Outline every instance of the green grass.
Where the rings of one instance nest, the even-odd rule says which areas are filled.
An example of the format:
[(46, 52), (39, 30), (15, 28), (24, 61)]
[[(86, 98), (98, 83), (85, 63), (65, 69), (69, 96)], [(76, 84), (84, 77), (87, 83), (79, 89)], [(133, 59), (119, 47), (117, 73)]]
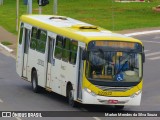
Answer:
[(0, 43), (6, 46), (11, 45), (13, 44), (7, 41), (3, 41)]
[[(152, 11), (152, 7), (154, 7), (160, 4), (160, 0), (154, 0), (153, 2), (147, 3), (149, 2), (141, 3), (116, 3), (111, 0), (58, 0), (58, 15), (62, 15), (67, 16), (87, 22), (114, 31), (128, 29), (140, 28), (155, 27), (159, 27), (160, 25), (160, 13), (155, 13), (157, 12)], [(16, 29), (16, 1), (14, 0), (4, 0), (4, 5), (0, 7), (0, 17), (1, 15), (0, 25), (2, 26), (9, 31), (13, 33), (17, 34)], [(53, 14), (53, 0), (50, 0), (50, 4), (44, 7), (43, 8), (43, 14)], [(27, 13), (27, 9), (26, 5), (23, 4), (23, 0), (20, 0), (20, 15), (25, 14)], [(33, 0), (33, 14), (38, 14), (38, 11), (35, 10), (38, 8), (37, 0)]]

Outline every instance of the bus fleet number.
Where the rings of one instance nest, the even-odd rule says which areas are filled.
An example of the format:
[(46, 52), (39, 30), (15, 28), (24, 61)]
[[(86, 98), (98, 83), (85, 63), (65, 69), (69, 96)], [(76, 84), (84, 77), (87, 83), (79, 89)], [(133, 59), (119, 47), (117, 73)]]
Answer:
[(99, 90), (98, 95), (105, 96), (113, 95), (112, 94), (112, 92), (108, 92), (100, 91)]

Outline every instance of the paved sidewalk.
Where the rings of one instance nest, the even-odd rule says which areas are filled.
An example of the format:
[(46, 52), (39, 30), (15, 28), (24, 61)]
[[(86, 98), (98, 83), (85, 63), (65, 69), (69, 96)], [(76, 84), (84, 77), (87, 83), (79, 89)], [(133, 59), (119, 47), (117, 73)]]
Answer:
[[(2, 27), (0, 25), (0, 42), (5, 41), (7, 41), (13, 44), (11, 45), (6, 46), (10, 48), (13, 49), (12, 55), (13, 53), (14, 57), (16, 54), (17, 40), (17, 36), (7, 31)], [(0, 51), (3, 51), (4, 52), (2, 48), (0, 48)]]

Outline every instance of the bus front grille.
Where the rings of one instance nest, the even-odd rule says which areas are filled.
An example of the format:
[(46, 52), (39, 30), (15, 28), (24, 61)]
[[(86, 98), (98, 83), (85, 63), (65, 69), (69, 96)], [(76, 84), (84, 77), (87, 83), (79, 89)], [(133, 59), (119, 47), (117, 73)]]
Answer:
[(132, 88), (133, 87), (112, 87), (102, 86), (98, 86), (96, 84), (96, 87), (98, 87), (98, 88), (103, 90), (104, 91), (126, 91)]

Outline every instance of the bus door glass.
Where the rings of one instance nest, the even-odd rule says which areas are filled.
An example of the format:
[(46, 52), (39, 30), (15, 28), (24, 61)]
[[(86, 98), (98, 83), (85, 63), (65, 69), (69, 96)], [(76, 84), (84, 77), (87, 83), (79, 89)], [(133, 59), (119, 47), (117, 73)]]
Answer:
[(24, 35), (24, 50), (23, 63), (23, 77), (27, 77), (27, 70), (28, 56), (28, 52), (30, 40), (30, 30), (25, 28)]
[(47, 62), (48, 60), (47, 65), (47, 76), (46, 87), (52, 88), (51, 87), (51, 82), (52, 80), (51, 75), (52, 65), (54, 65), (53, 53), (54, 43), (55, 42), (54, 38), (49, 37), (48, 40), (48, 58)]

